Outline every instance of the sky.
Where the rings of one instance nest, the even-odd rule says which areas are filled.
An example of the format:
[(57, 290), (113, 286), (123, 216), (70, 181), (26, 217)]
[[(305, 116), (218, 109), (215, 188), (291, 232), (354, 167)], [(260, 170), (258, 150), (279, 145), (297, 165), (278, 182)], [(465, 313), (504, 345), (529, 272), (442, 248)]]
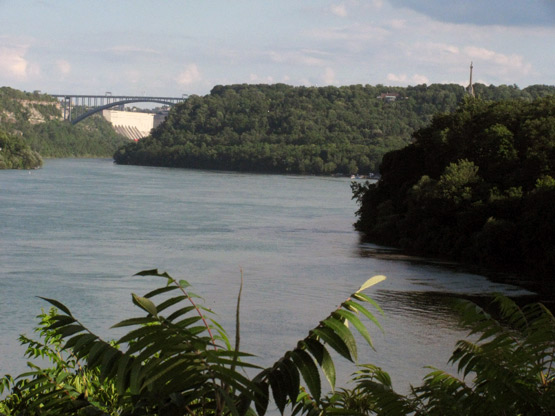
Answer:
[(341, 1), (311, 0), (157, 0), (0, 0), (0, 85), (27, 91), (39, 90), (51, 94), (129, 95), (175, 97), (194, 94), (205, 95), (216, 85), (274, 83), (310, 86), (376, 85), (399, 86), (439, 83), (468, 84), (470, 62), (474, 67), (474, 81), (488, 85), (515, 84), (521, 88), (535, 84), (555, 85), (555, 0), (345, 0)]

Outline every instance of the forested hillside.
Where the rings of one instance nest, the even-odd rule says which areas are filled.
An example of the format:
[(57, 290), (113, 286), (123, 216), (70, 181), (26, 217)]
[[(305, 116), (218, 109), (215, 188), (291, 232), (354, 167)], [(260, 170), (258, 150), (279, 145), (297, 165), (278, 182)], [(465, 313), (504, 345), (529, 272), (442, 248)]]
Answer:
[(21, 137), (11, 136), (0, 130), (0, 169), (34, 169), (42, 166), (42, 159), (38, 153), (30, 149)]
[(543, 280), (543, 288), (553, 291), (553, 273), (555, 262), (555, 95), (531, 101), (515, 100), (488, 102), (477, 99), (467, 99), (453, 114), (436, 116), (428, 127), (419, 130), (414, 134), (415, 142), (406, 148), (385, 154), (380, 171), (382, 176), (378, 184), (354, 186), (355, 196), (360, 203), (359, 218), (356, 226), (375, 242), (404, 248), (415, 252), (446, 256), (458, 260), (512, 270), (520, 270), (537, 280)]
[(62, 120), (61, 112), (56, 99), (45, 94), (28, 93), (3, 86), (0, 90), (0, 128), (13, 136), (22, 137), (32, 150), (38, 152), (44, 157), (110, 157), (116, 149), (125, 143), (126, 139), (116, 133), (110, 124), (100, 116), (94, 116), (74, 126)]
[[(413, 131), (426, 125), (436, 113), (453, 111), (466, 93), (460, 85), (420, 85), (408, 88), (361, 85), (338, 87), (295, 87), (282, 84), (270, 85), (243, 85), (215, 86), (207, 97), (193, 96), (172, 110), (166, 122), (153, 131), (152, 135), (136, 143), (129, 143), (114, 154), (116, 163), (196, 168), (287, 173), (335, 174), (366, 174), (377, 171), (381, 158), (386, 152), (403, 147), (410, 143)], [(475, 85), (476, 94), (488, 99), (519, 97), (530, 100), (538, 96), (555, 92), (553, 87), (535, 86), (521, 90), (516, 87)]]

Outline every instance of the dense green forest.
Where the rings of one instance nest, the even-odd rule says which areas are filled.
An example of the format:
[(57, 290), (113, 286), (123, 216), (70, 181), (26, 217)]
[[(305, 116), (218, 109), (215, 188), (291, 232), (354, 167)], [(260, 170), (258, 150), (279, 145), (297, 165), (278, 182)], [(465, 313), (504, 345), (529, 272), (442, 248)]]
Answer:
[[(282, 84), (270, 85), (243, 85), (217, 86), (206, 96), (192, 96), (184, 103), (173, 108), (165, 122), (152, 132), (151, 136), (136, 143), (128, 143), (114, 154), (115, 163), (262, 172), (328, 174), (366, 174), (377, 171), (382, 157), (386, 152), (404, 147), (411, 142), (413, 131), (426, 125), (436, 113), (454, 111), (466, 91), (459, 85), (420, 85), (408, 88), (361, 85), (338, 87), (295, 87)], [(555, 87), (543, 86), (532, 86), (522, 90), (515, 86), (488, 86), (477, 84), (475, 88), (476, 93), (486, 99), (496, 100), (515, 97), (531, 100), (545, 94), (553, 94)]]
[(478, 99), (467, 99), (454, 113), (437, 115), (430, 125), (414, 133), (415, 142), (407, 147), (385, 155), (380, 169), (381, 179), (377, 184), (354, 185), (354, 195), (360, 204), (356, 226), (373, 241), (406, 249), (414, 252), (445, 256), (468, 263), (481, 264), (512, 271), (521, 270), (541, 284), (542, 290), (554, 290), (553, 274), (555, 261), (555, 95), (528, 102), (523, 100), (509, 100), (490, 102)]
[(0, 130), (0, 169), (34, 169), (42, 166), (42, 159), (38, 153), (30, 149), (30, 148), (21, 137), (11, 136)]
[(56, 99), (45, 94), (23, 92), (7, 87), (0, 87), (0, 127), (9, 134), (22, 137), (32, 150), (37, 152), (44, 157), (110, 157), (116, 149), (123, 145), (127, 140), (116, 133), (110, 124), (99, 115), (91, 117), (76, 125), (72, 125), (62, 120), (61, 112), (57, 105)]

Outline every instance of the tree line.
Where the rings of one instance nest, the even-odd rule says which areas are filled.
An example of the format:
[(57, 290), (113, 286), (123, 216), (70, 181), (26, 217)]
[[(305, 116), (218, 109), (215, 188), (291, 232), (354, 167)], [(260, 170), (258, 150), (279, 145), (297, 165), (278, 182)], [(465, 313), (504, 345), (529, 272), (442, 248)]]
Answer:
[[(207, 96), (192, 96), (185, 102), (173, 108), (166, 121), (153, 131), (150, 136), (136, 143), (128, 143), (114, 154), (115, 163), (227, 170), (311, 174), (366, 174), (377, 171), (383, 155), (389, 151), (404, 147), (411, 142), (413, 131), (426, 125), (436, 113), (453, 111), (465, 95), (464, 88), (455, 84), (406, 87), (394, 87), (362, 85), (339, 87), (294, 87), (283, 84), (267, 85), (241, 85), (215, 86)], [(554, 87), (534, 86), (521, 90), (515, 86), (487, 86), (478, 84), (474, 87), (477, 94), (489, 99), (517, 97), (529, 100), (554, 91)], [(381, 95), (387, 93), (391, 94), (392, 100)]]
[(353, 185), (354, 195), (360, 205), (356, 227), (377, 243), (404, 248), (413, 252), (444, 256), (463, 262), (486, 265), (505, 270), (520, 270), (538, 282), (541, 289), (553, 292), (553, 272), (555, 264), (555, 97), (551, 95), (530, 102), (522, 100), (506, 100), (495, 102), (467, 98), (454, 113), (436, 115), (430, 125), (414, 133), (415, 142), (405, 148), (385, 154), (380, 170), (381, 180), (375, 184)]

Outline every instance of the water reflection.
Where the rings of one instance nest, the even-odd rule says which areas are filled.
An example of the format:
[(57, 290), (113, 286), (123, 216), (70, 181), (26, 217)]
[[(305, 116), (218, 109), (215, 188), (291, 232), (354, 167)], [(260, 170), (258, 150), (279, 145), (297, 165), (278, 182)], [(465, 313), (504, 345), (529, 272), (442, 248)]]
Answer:
[(411, 316), (416, 320), (433, 322), (436, 325), (444, 327), (451, 327), (456, 324), (455, 300), (460, 297), (451, 294), (434, 291), (425, 291), (405, 292), (390, 290), (379, 290), (372, 296), (386, 313), (402, 314), (407, 316)]
[[(545, 304), (553, 310), (555, 305), (551, 292), (547, 291), (538, 290), (537, 283), (531, 279), (517, 274), (498, 272), (481, 266), (468, 264), (463, 264), (448, 260), (411, 255), (399, 249), (388, 247), (379, 246), (366, 242), (362, 235), (357, 250), (357, 255), (363, 258), (369, 258), (378, 259), (386, 261), (405, 262), (410, 264), (429, 267), (437, 270), (450, 272), (461, 275), (477, 275), (486, 277), (489, 281), (500, 285), (501, 292), (514, 298), (521, 298), (520, 300), (528, 302), (535, 301), (539, 301)], [(476, 294), (475, 288), (466, 294)]]

